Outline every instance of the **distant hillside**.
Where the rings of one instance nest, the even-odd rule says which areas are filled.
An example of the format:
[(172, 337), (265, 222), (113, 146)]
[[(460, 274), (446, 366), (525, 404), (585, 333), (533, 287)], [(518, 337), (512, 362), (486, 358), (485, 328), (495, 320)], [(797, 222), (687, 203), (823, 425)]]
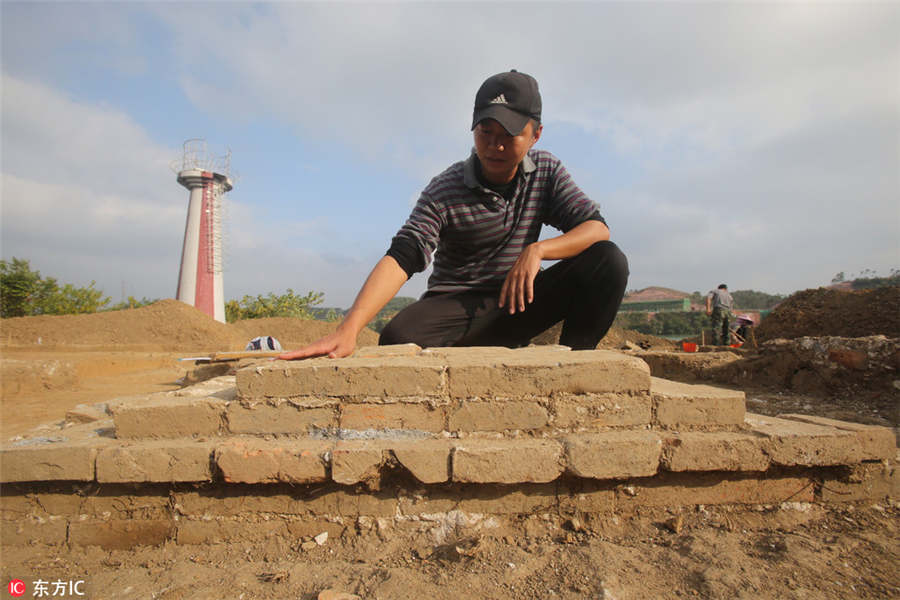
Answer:
[(636, 291), (631, 291), (626, 294), (623, 300), (624, 303), (639, 302), (650, 302), (670, 300), (680, 300), (691, 295), (688, 293), (664, 287), (653, 286)]
[(896, 287), (900, 286), (900, 271), (892, 268), (890, 276), (884, 277), (867, 277), (857, 278), (850, 280), (843, 280), (843, 273), (838, 274), (832, 281), (832, 285), (827, 286), (828, 289), (844, 291), (859, 290), (876, 289), (884, 287)]

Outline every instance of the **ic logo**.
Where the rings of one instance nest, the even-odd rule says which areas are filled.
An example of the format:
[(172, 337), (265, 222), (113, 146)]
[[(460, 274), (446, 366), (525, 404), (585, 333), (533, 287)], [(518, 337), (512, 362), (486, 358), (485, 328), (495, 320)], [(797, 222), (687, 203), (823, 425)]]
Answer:
[(8, 586), (8, 590), (10, 595), (16, 597), (20, 597), (24, 595), (26, 591), (26, 585), (22, 580), (14, 579), (9, 582)]

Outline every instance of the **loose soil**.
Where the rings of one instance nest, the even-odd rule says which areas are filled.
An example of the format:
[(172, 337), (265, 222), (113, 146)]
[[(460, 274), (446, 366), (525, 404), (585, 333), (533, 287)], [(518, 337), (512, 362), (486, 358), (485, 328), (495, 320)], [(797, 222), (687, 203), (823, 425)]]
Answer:
[(768, 315), (756, 329), (756, 337), (759, 342), (779, 338), (791, 339), (804, 336), (822, 336), (863, 337), (873, 335), (883, 335), (893, 338), (900, 337), (900, 287), (892, 286), (872, 290), (856, 291), (844, 291), (822, 288), (801, 291), (784, 300)]
[[(179, 546), (174, 544), (126, 551), (29, 546), (5, 558), (1, 575), (6, 578), (85, 579), (93, 598), (139, 599), (325, 599), (325, 589), (355, 595), (360, 598), (386, 600), (457, 599), (616, 599), (683, 598), (811, 600), (884, 599), (900, 596), (898, 510), (889, 506), (827, 506), (799, 505), (778, 509), (762, 506), (736, 510), (726, 507), (701, 507), (681, 512), (649, 511), (625, 517), (611, 516), (587, 529), (514, 536), (462, 538), (437, 547), (404, 536), (347, 535), (303, 551), (300, 541), (271, 538), (266, 542)], [(681, 527), (671, 526), (680, 517)]]
[[(803, 599), (900, 598), (900, 508), (893, 502), (882, 504), (752, 506), (646, 511), (597, 519), (590, 526), (520, 535), (460, 539), (436, 548), (420, 540), (369, 532), (346, 535), (309, 550), (300, 549), (301, 540), (269, 539), (264, 543), (236, 542), (195, 546), (176, 545), (120, 551), (35, 545), (2, 552), (0, 574), (4, 578), (86, 579), (92, 598), (316, 598), (326, 589), (377, 599), (546, 598), (755, 598)], [(289, 319), (259, 319), (226, 326), (181, 303), (169, 299), (141, 309), (91, 315), (10, 319), (0, 322), (2, 359), (1, 438), (7, 439), (39, 424), (62, 419), (73, 406), (174, 388), (193, 364), (177, 358), (220, 350), (241, 350), (251, 337), (273, 334), (287, 348), (303, 345), (334, 329), (335, 324)], [(827, 294), (816, 290), (789, 297), (769, 318), (776, 317), (765, 338), (823, 334), (822, 322), (853, 321), (860, 331), (828, 330), (830, 335), (898, 335), (899, 312), (896, 292)], [(866, 395), (818, 396), (747, 387), (748, 411), (767, 414), (798, 412), (882, 424), (891, 401), (868, 402)], [(675, 349), (672, 341), (613, 330), (600, 347), (621, 348), (626, 341), (646, 349)], [(377, 344), (377, 334), (366, 330), (359, 345)], [(555, 343), (552, 332), (540, 343)]]

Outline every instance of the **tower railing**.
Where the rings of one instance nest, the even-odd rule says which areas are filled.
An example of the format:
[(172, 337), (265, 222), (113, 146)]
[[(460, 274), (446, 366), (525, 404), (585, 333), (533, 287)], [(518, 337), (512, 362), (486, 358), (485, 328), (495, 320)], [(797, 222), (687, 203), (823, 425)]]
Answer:
[(206, 140), (200, 138), (185, 140), (183, 147), (183, 156), (180, 171), (198, 169), (215, 173), (230, 177), (231, 164), (231, 150), (227, 149), (226, 154), (219, 156), (211, 155), (208, 149)]

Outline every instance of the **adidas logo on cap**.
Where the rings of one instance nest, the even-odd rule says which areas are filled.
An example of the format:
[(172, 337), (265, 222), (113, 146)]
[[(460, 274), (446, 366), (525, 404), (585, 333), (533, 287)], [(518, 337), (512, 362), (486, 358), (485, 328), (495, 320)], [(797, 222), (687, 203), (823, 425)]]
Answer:
[(490, 104), (508, 104), (504, 94), (502, 92), (501, 94), (497, 96), (497, 97), (490, 101)]

